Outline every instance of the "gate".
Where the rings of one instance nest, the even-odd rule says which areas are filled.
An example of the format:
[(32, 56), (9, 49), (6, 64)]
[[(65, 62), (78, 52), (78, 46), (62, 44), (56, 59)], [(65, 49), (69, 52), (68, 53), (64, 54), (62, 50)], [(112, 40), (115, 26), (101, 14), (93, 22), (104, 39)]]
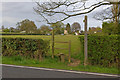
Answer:
[(68, 60), (70, 64), (71, 60), (71, 40), (67, 41), (69, 42), (65, 42), (55, 41), (53, 42), (56, 43), (68, 44), (68, 48), (57, 48), (53, 46), (52, 47), (52, 54), (54, 54), (54, 51), (55, 49), (60, 50), (68, 50), (69, 55), (68, 56)]

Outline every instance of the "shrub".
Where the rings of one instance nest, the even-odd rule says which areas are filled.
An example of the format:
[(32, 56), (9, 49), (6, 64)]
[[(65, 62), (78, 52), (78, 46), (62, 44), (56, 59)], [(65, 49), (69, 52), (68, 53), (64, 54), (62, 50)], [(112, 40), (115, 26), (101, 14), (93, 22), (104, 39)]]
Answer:
[(47, 54), (49, 50), (49, 41), (45, 41), (41, 39), (31, 39), (17, 38), (2, 38), (2, 52), (3, 56), (17, 56), (18, 55), (28, 57), (34, 58), (36, 54), (35, 53), (36, 51), (40, 51), (38, 53), (39, 55), (37, 56), (41, 55), (42, 55), (42, 56)]
[[(101, 65), (107, 67), (115, 66), (118, 67), (118, 61), (120, 56), (119, 55), (119, 51), (118, 53), (119, 49), (118, 50), (119, 46), (118, 48), (119, 44), (118, 46), (119, 42), (118, 44), (119, 41), (118, 38), (120, 38), (120, 36), (114, 35), (109, 36), (105, 36), (91, 35), (93, 36), (89, 35), (88, 38), (88, 59), (90, 64), (93, 65)], [(79, 37), (82, 44), (83, 47), (84, 45), (84, 38), (85, 37), (81, 36)]]

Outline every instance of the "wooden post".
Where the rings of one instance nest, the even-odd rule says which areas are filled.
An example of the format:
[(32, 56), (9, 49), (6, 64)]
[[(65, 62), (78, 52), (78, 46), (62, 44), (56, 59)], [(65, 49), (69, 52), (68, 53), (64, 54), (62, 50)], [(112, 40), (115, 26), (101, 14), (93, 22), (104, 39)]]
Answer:
[(65, 62), (65, 55), (62, 53), (58, 54), (58, 55), (61, 62)]
[(84, 19), (85, 25), (84, 30), (85, 28), (84, 40), (84, 63), (85, 67), (87, 64), (87, 60), (88, 56), (87, 51), (87, 16), (85, 16), (85, 21)]
[(43, 57), (42, 59), (42, 54), (39, 54), (39, 61), (42, 61)]
[(54, 29), (53, 27), (52, 36), (52, 58), (54, 58)]
[[(118, 25), (119, 23), (120, 17), (119, 19), (120, 15), (120, 4), (118, 4)], [(119, 2), (120, 2), (120, 1), (119, 0)]]
[(71, 61), (71, 39), (69, 42), (69, 64)]
[(118, 11), (118, 4), (113, 5), (115, 6), (115, 21), (117, 24), (119, 20), (118, 19), (118, 15), (117, 17)]

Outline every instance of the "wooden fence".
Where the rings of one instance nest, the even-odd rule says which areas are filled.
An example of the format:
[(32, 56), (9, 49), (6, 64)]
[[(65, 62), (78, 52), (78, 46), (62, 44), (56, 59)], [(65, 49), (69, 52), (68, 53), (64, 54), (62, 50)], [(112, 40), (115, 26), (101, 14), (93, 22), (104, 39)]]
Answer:
[(68, 58), (69, 56), (68, 60), (70, 64), (71, 60), (71, 40), (67, 41), (69, 42), (64, 42), (54, 41), (54, 43), (59, 43), (64, 44), (68, 44), (68, 48), (58, 48), (54, 47), (54, 44), (52, 47), (52, 54), (54, 54), (54, 50), (56, 49), (61, 50), (68, 50), (69, 54)]

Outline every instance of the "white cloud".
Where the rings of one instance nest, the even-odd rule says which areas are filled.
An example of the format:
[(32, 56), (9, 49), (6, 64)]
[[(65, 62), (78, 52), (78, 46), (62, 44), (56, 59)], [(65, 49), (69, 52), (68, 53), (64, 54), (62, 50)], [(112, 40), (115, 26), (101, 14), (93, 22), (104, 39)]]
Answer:
[(18, 18), (6, 16), (5, 15), (2, 19), (2, 25), (4, 25), (6, 29), (7, 28), (8, 28), (12, 26), (12, 27), (16, 27), (16, 23), (20, 21), (20, 19)]
[(0, 28), (2, 25), (2, 19), (0, 19)]
[[(50, 2), (51, 0), (6, 0), (2, 0), (2, 2), (36, 2), (34, 1), (39, 2)], [(52, 0), (52, 1), (58, 2), (60, 0)]]
[(19, 21), (19, 19), (14, 17), (10, 17), (6, 16), (7, 17), (3, 17), (2, 20), (3, 22), (14, 23), (17, 21)]
[(0, 28), (2, 25), (2, 3), (0, 1)]
[(115, 2), (119, 2), (120, 0), (106, 0), (104, 1)]
[(2, 2), (32, 2), (34, 0), (2, 0)]
[[(41, 17), (37, 15), (34, 14), (33, 7), (35, 7), (34, 3), (30, 2), (32, 3), (26, 2), (3, 2), (3, 11), (2, 9), (3, 13), (3, 17), (2, 15), (3, 19), (3, 24), (5, 27), (9, 27), (11, 26), (15, 27), (17, 22), (19, 22), (25, 19), (29, 19), (33, 21), (35, 21), (35, 22), (37, 26), (38, 27), (39, 27), (44, 24), (47, 24), (44, 22), (40, 23), (35, 20), (39, 20), (40, 22), (41, 18)], [(99, 22), (91, 17), (93, 16), (91, 15), (95, 15), (94, 14), (97, 10), (99, 11), (103, 9), (102, 7), (97, 9), (96, 9), (92, 12), (89, 14), (85, 14), (89, 16), (88, 17), (90, 21), (88, 25), (90, 27), (101, 26), (101, 23), (103, 22)], [(75, 22), (79, 22), (80, 23), (82, 27), (84, 27), (83, 18), (84, 20), (84, 15), (79, 16), (73, 17), (72, 17), (68, 19), (65, 21), (64, 21), (66, 25), (66, 23), (70, 23), (71, 24)], [(59, 15), (58, 19), (60, 17)]]
[(0, 13), (2, 10), (2, 2), (0, 2)]

